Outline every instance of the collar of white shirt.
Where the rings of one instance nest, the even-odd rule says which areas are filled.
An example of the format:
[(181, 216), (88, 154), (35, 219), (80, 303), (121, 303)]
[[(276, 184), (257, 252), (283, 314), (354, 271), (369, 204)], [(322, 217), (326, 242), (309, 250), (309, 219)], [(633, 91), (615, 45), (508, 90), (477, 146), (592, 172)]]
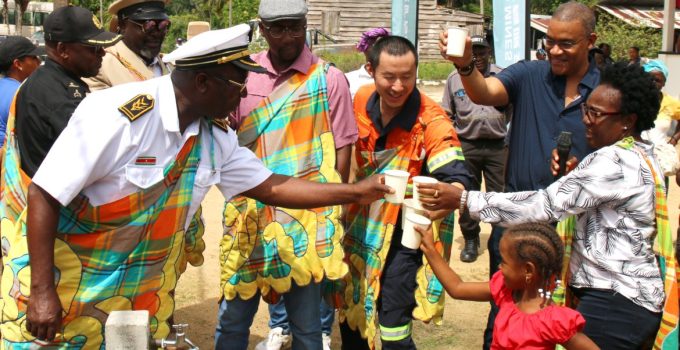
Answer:
[[(170, 133), (175, 133), (180, 134), (179, 120), (178, 116), (177, 105), (173, 85), (170, 76), (168, 75), (157, 79), (161, 79), (163, 80), (159, 86), (156, 104), (157, 102), (164, 129)], [(187, 137), (197, 135), (199, 131), (200, 119), (190, 124), (185, 131), (184, 136)]]

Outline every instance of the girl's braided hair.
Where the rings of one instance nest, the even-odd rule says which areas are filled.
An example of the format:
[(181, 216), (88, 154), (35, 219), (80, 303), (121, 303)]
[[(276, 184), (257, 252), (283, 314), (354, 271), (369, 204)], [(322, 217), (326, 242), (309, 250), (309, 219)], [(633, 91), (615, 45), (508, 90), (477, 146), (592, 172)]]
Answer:
[(538, 274), (541, 278), (542, 288), (545, 291), (552, 291), (555, 287), (556, 281), (562, 270), (564, 251), (564, 246), (554, 227), (548, 224), (538, 223), (529, 223), (514, 226), (506, 229), (505, 234), (508, 238), (512, 238), (515, 250), (520, 260), (524, 262), (531, 262), (536, 266)]

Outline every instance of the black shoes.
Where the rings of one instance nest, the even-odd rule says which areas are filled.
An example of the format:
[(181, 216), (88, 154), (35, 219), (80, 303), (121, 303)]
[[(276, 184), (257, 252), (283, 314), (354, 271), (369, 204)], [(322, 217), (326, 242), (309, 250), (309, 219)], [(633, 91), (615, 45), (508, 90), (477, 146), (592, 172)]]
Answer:
[(461, 252), (460, 256), (460, 260), (463, 262), (470, 263), (476, 261), (479, 254), (480, 241), (478, 237), (473, 239), (465, 239), (465, 243), (464, 248)]

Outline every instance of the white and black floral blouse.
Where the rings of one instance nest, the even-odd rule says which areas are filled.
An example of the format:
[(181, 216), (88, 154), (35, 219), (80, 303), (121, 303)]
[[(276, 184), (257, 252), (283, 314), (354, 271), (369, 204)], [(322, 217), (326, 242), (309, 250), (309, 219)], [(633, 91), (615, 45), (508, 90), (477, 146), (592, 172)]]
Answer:
[(661, 312), (664, 299), (663, 281), (653, 250), (653, 242), (656, 234), (655, 213), (655, 182), (650, 168), (641, 153), (645, 154), (659, 175), (659, 167), (653, 159), (651, 146), (637, 141), (632, 149), (628, 150), (615, 145), (605, 147), (587, 156), (576, 169), (544, 190), (510, 193), (495, 193), (469, 192), (467, 206), (472, 217), (488, 223), (496, 223), (506, 226), (529, 222), (556, 222), (572, 215), (578, 215), (570, 263), (571, 277), (569, 285), (573, 287), (615, 290), (635, 303), (653, 312)]

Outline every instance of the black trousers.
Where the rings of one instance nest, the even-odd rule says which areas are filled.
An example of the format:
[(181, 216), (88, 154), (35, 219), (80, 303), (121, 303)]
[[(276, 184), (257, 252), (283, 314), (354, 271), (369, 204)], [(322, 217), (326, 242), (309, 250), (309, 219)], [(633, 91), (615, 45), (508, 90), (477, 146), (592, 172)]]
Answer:
[[(472, 140), (460, 138), (465, 161), (465, 166), (475, 179), (472, 190), (481, 190), (482, 177), (484, 179), (486, 192), (502, 192), (504, 189), (504, 172), (507, 155), (507, 151), (503, 139), (486, 139)], [(466, 211), (460, 218), (459, 222), (463, 236), (467, 240), (478, 238), (480, 233), (480, 229), (479, 222), (472, 219)]]
[[(422, 252), (418, 250), (412, 250), (401, 245), (401, 235), (395, 235), (392, 241), (381, 278), (381, 291), (377, 303), (378, 320), (381, 330), (382, 349), (389, 350), (406, 350), (417, 349), (411, 335), (412, 313), (416, 306), (414, 293), (417, 286), (416, 281), (416, 274), (422, 263)], [(340, 323), (340, 327), (343, 350), (369, 350), (367, 340), (362, 338), (359, 332), (353, 330), (345, 323)]]
[(576, 310), (582, 314), (586, 321), (583, 333), (593, 340), (601, 349), (624, 350), (636, 349), (644, 350), (651, 349), (663, 314), (652, 312), (634, 303), (622, 295), (611, 290), (581, 289), (572, 288), (572, 292), (580, 300)]

